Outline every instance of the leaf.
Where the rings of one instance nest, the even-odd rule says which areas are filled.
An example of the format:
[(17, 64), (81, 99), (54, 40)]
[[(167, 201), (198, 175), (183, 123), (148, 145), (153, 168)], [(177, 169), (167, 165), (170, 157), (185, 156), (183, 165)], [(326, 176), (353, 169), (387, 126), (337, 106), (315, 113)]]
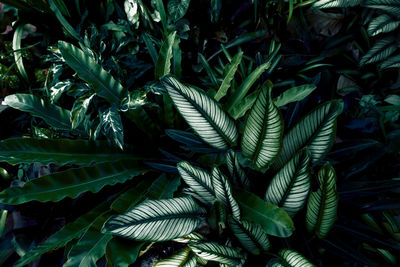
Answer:
[(203, 67), (205, 69), (213, 87), (217, 88), (218, 87), (218, 83), (213, 70), (209, 64), (206, 58), (200, 53), (198, 53), (198, 56)]
[(400, 18), (400, 6), (398, 1), (396, 0), (368, 0), (363, 3), (363, 6), (366, 7), (370, 8), (379, 9), (395, 16), (399, 18)]
[(246, 249), (253, 254), (258, 255), (260, 254), (260, 252), (268, 250), (270, 247), (268, 236), (260, 225), (252, 224), (245, 220), (240, 221), (232, 217), (231, 216), (228, 220), (229, 225), (232, 231), (237, 238), (245, 249)]
[(24, 29), (24, 24), (18, 26), (15, 30), (13, 37), (12, 46), (13, 51), (14, 49), (14, 58), (17, 68), (23, 79), (27, 82), (29, 81), (28, 76), (24, 67), (23, 60), (23, 58), (21, 50), (21, 41)]
[(190, 197), (182, 197), (178, 198), (157, 200), (147, 200), (138, 205), (128, 212), (121, 215), (112, 216), (103, 227), (103, 232), (107, 232), (116, 235), (136, 240), (151, 241), (164, 241), (187, 235), (194, 231), (199, 225), (205, 214), (205, 210), (198, 206), (194, 200)]
[(214, 190), (215, 195), (217, 199), (223, 203), (226, 208), (230, 211), (235, 218), (240, 219), (240, 210), (239, 206), (237, 202), (234, 198), (232, 194), (232, 189), (230, 184), (227, 178), (218, 168), (219, 167), (214, 167), (212, 171), (212, 183)]
[(179, 163), (178, 163), (177, 167), (180, 175), (185, 182), (196, 194), (199, 197), (198, 200), (206, 204), (211, 204), (214, 202), (215, 198), (214, 194), (214, 190), (211, 179), (211, 175), (203, 169), (190, 165), (188, 162), (184, 161)]
[(51, 10), (52, 10), (59, 21), (65, 29), (70, 36), (78, 40), (80, 40), (81, 39), (79, 35), (75, 30), (68, 22), (60, 10), (59, 4), (57, 0), (49, 0), (48, 2)]
[(187, 122), (203, 140), (212, 146), (219, 149), (226, 149), (231, 145), (236, 143), (238, 136), (237, 130), (233, 120), (218, 106), (217, 102), (209, 97), (203, 92), (194, 88), (182, 84), (173, 77), (164, 77), (161, 80), (164, 85), (178, 110)]
[(237, 103), (233, 108), (231, 113), (230, 113), (232, 117), (236, 120), (244, 116), (249, 109), (251, 109), (260, 93), (261, 89), (258, 89), (251, 93), (247, 96), (240, 102)]
[(336, 220), (337, 216), (338, 195), (336, 191), (336, 174), (332, 166), (327, 164), (322, 167), (318, 173), (318, 179), (320, 184), (319, 189), (315, 192), (311, 193), (308, 201), (306, 217), (306, 227), (309, 232), (314, 232), (319, 238), (323, 238), (326, 236)]
[(172, 240), (179, 243), (180, 243), (197, 242), (202, 240), (205, 238), (202, 235), (195, 232), (192, 233), (186, 236)]
[(380, 64), (380, 68), (382, 69), (395, 68), (399, 68), (400, 66), (400, 55), (398, 54), (396, 55), (391, 57), (386, 60)]
[(265, 199), (266, 201), (282, 208), (292, 217), (301, 209), (305, 202), (310, 189), (311, 170), (310, 167), (310, 158), (307, 149), (302, 149), (276, 174), (269, 185), (265, 195)]
[(230, 150), (226, 155), (226, 163), (231, 176), (236, 186), (246, 189), (250, 188), (250, 182), (244, 171), (240, 165), (238, 160), (237, 155), (233, 150)]
[(106, 258), (108, 263), (110, 263), (110, 266), (128, 267), (135, 262), (138, 256), (140, 251), (146, 242), (141, 242), (123, 239), (117, 237), (113, 237), (108, 243), (106, 249)]
[(278, 107), (284, 106), (290, 103), (303, 100), (305, 98), (310, 94), (317, 88), (314, 84), (307, 84), (301, 86), (293, 87), (287, 90), (274, 99), (274, 104)]
[(224, 74), (225, 76), (214, 98), (218, 101), (227, 94), (228, 90), (231, 85), (231, 81), (232, 81), (243, 56), (243, 52), (240, 52), (234, 56), (230, 63), (225, 68), (225, 72)]
[(197, 258), (196, 254), (193, 253), (190, 248), (187, 247), (165, 259), (157, 261), (154, 263), (153, 267), (163, 267), (161, 266), (170, 267), (175, 267), (173, 266), (180, 267), (193, 267), (197, 266)]
[(335, 140), (336, 130), (336, 117), (342, 112), (344, 104), (342, 100), (332, 100), (317, 107), (295, 125), (292, 128), (286, 135), (283, 140), (282, 150), (272, 165), (274, 170), (278, 170), (284, 166), (294, 155), (298, 151), (304, 147), (308, 147), (313, 165), (322, 160), (333, 144)]
[(256, 168), (261, 169), (268, 168), (271, 163), (278, 154), (281, 148), (283, 129), (283, 120), (278, 108), (274, 104), (271, 98), (271, 89), (264, 87), (261, 91), (246, 121), (241, 146), (241, 150), (244, 156), (252, 160)]
[(107, 144), (107, 142), (101, 141), (70, 140), (68, 139), (44, 139), (22, 138), (11, 138), (0, 141), (0, 161), (4, 161), (11, 164), (24, 163), (31, 163), (38, 162), (44, 165), (51, 163), (55, 163), (59, 165), (71, 164), (88, 165), (94, 162), (98, 163), (111, 162), (126, 159), (134, 160), (139, 158), (130, 153), (124, 153)]
[(103, 125), (103, 132), (106, 136), (110, 138), (112, 143), (114, 144), (122, 150), (123, 150), (124, 146), (124, 131), (121, 119), (121, 117), (117, 108), (114, 105), (109, 108), (103, 112), (100, 113), (101, 124)]
[(32, 261), (38, 258), (43, 254), (61, 247), (63, 247), (69, 242), (74, 239), (79, 237), (83, 233), (87, 231), (92, 224), (95, 219), (103, 213), (107, 211), (108, 207), (107, 203), (103, 203), (91, 210), (74, 221), (67, 224), (60, 230), (51, 236), (42, 243), (38, 245), (29, 251), (15, 263), (14, 267), (21, 267), (26, 265)]
[(371, 36), (375, 36), (381, 33), (385, 33), (393, 31), (397, 29), (400, 25), (400, 21), (395, 21), (389, 16), (385, 14), (382, 14), (371, 21), (368, 26), (368, 34)]
[(158, 79), (168, 74), (170, 74), (171, 70), (171, 61), (173, 54), (173, 47), (176, 36), (176, 31), (172, 32), (172, 34), (171, 32), (163, 43), (160, 49), (157, 61), (155, 67), (155, 78)]
[(175, 22), (176, 22), (183, 17), (184, 17), (188, 9), (190, 2), (190, 0), (169, 0), (167, 7), (169, 15), (170, 18)]
[(103, 98), (109, 102), (118, 104), (126, 95), (126, 91), (119, 82), (114, 79), (110, 73), (105, 70), (88, 55), (78, 48), (73, 45), (63, 41), (59, 41), (58, 45), (63, 58), (68, 65), (77, 73), (80, 78), (89, 83), (90, 87), (95, 91), (98, 96)]
[(83, 193), (88, 191), (95, 193), (99, 191), (106, 185), (113, 185), (117, 183), (122, 183), (146, 171), (147, 170), (134, 161), (118, 161), (111, 163), (103, 163), (89, 167), (75, 168), (70, 169), (56, 173), (46, 175), (26, 182), (23, 187), (11, 187), (6, 189), (0, 193), (0, 203), (9, 204), (20, 204), (35, 200), (42, 202), (53, 201), (59, 201), (67, 197), (74, 198)]
[(164, 174), (161, 175), (155, 180), (150, 187), (147, 194), (150, 198), (155, 199), (165, 199), (172, 198), (174, 193), (178, 188), (180, 185), (180, 179), (179, 177), (175, 177), (171, 179)]
[(293, 222), (286, 212), (282, 209), (278, 207), (263, 200), (254, 194), (240, 189), (236, 189), (234, 195), (240, 207), (242, 214), (242, 218), (252, 223), (258, 224), (262, 226), (264, 230), (267, 234), (276, 236), (281, 237), (287, 237), (291, 235), (294, 230), (294, 226)]
[(296, 251), (289, 249), (283, 249), (279, 251), (278, 256), (279, 254), (279, 259), (274, 259), (269, 262), (267, 266), (270, 267), (314, 267), (315, 265), (310, 262), (302, 255)]
[(225, 229), (226, 227), (227, 214), (224, 206), (220, 201), (216, 200), (212, 206), (210, 210), (208, 219), (208, 223), (211, 229), (218, 232), (219, 235), (221, 235)]
[(317, 0), (317, 1), (313, 3), (313, 7), (316, 8), (322, 9), (325, 8), (329, 8), (342, 7), (340, 8), (356, 6), (361, 4), (363, 0)]
[(71, 111), (71, 127), (73, 130), (77, 128), (84, 121), (85, 117), (86, 114), (89, 108), (89, 106), (95, 95), (95, 94), (90, 95), (92, 96), (87, 97), (87, 95), (85, 95), (81, 97), (76, 100), (75, 101)]
[(221, 263), (235, 266), (240, 264), (243, 257), (238, 250), (225, 246), (219, 244), (215, 242), (199, 242), (195, 243), (189, 243), (189, 246), (200, 258)]
[(160, 15), (160, 17), (164, 31), (164, 33), (167, 33), (168, 29), (167, 18), (163, 2), (162, 0), (154, 0), (151, 2), (154, 2), (155, 8), (159, 13)]
[(378, 62), (388, 59), (397, 49), (397, 42), (393, 36), (388, 36), (377, 41), (360, 60), (360, 65), (363, 66), (367, 64)]

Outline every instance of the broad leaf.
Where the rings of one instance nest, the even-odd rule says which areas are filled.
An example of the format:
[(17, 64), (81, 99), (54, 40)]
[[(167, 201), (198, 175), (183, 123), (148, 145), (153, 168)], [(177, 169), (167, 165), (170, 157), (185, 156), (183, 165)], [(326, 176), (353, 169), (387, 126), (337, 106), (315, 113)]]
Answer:
[(138, 256), (140, 251), (145, 244), (145, 242), (134, 241), (120, 238), (118, 237), (113, 237), (108, 243), (106, 249), (106, 257), (107, 261), (110, 265), (108, 266), (128, 267), (135, 262)]
[(85, 116), (89, 108), (89, 106), (95, 95), (96, 94), (92, 94), (92, 95), (88, 97), (89, 96), (85, 95), (79, 98), (75, 101), (71, 111), (71, 127), (72, 129), (76, 129), (83, 122), (85, 118)]
[(226, 163), (231, 176), (236, 186), (246, 189), (250, 188), (250, 182), (244, 171), (240, 165), (238, 160), (237, 155), (233, 150), (230, 150), (226, 155)]
[(254, 194), (241, 189), (237, 189), (234, 195), (240, 207), (242, 214), (243, 219), (253, 223), (261, 225), (266, 233), (272, 235), (282, 237), (287, 237), (291, 235), (294, 230), (294, 226), (293, 222), (286, 212), (282, 209), (278, 207), (263, 200)]
[(361, 66), (368, 64), (382, 61), (387, 59), (396, 51), (398, 47), (397, 45), (397, 41), (393, 36), (389, 36), (378, 40), (368, 51), (365, 55), (361, 58), (360, 63)]
[(239, 251), (230, 247), (224, 246), (219, 244), (215, 242), (198, 242), (196, 243), (189, 243), (189, 247), (201, 258), (206, 260), (215, 261), (221, 263), (235, 266), (240, 264), (243, 258)]
[(155, 67), (155, 78), (158, 79), (170, 73), (171, 71), (171, 61), (173, 54), (173, 46), (175, 41), (176, 35), (176, 31), (174, 31), (167, 36), (160, 49), (157, 61)]
[(183, 249), (174, 254), (167, 258), (162, 260), (160, 260), (154, 263), (153, 267), (163, 267), (161, 266), (170, 267), (193, 267), (197, 266), (197, 258), (196, 254), (193, 253), (190, 248), (187, 247)]
[(229, 89), (231, 85), (231, 81), (232, 81), (243, 56), (243, 52), (239, 52), (239, 53), (235, 55), (230, 63), (225, 68), (224, 78), (214, 98), (218, 101), (227, 94), (228, 90)]
[(346, 7), (350, 7), (355, 6), (361, 4), (363, 0), (317, 0), (313, 5), (314, 8), (321, 8), (319, 9), (328, 8), (332, 8), (339, 7), (343, 8)]
[(289, 249), (283, 249), (278, 252), (279, 259), (274, 259), (269, 262), (267, 266), (270, 267), (314, 267), (315, 265), (311, 263), (311, 262), (302, 255), (296, 251)]
[(150, 198), (155, 199), (167, 199), (172, 198), (174, 193), (178, 188), (180, 185), (180, 178), (175, 176), (176, 177), (171, 178), (164, 174), (163, 174), (154, 181), (148, 190), (147, 194)]
[(252, 160), (256, 168), (261, 169), (267, 168), (280, 151), (281, 147), (283, 131), (283, 120), (278, 108), (274, 104), (271, 98), (271, 89), (264, 87), (261, 91), (246, 121), (244, 132), (241, 144), (241, 150), (244, 155)]
[(398, 1), (396, 0), (368, 0), (363, 3), (363, 6), (370, 8), (378, 9), (384, 11), (397, 17), (400, 18), (400, 6)]
[(260, 93), (261, 89), (258, 89), (251, 93), (247, 96), (241, 101), (236, 104), (232, 109), (232, 112), (230, 112), (231, 116), (236, 120), (239, 118), (243, 117), (245, 115), (247, 111), (251, 109)]
[(285, 91), (276, 98), (274, 100), (274, 104), (278, 107), (280, 107), (288, 104), (293, 102), (300, 101), (307, 97), (310, 94), (317, 88), (314, 84), (307, 84), (301, 86), (293, 87)]
[(183, 243), (196, 242), (203, 240), (205, 238), (202, 235), (195, 232), (192, 233), (186, 236), (172, 240), (179, 243)]
[(86, 81), (96, 93), (99, 96), (105, 99), (111, 103), (115, 103), (119, 104), (123, 97), (125, 96), (126, 92), (120, 83), (114, 79), (110, 73), (105, 70), (96, 62), (88, 55), (81, 50), (73, 45), (66, 42), (60, 41), (59, 44), (59, 48), (63, 57), (68, 65), (78, 74), (80, 78)]
[(282, 208), (292, 217), (301, 209), (305, 202), (310, 189), (310, 177), (311, 179), (310, 160), (307, 149), (303, 149), (296, 154), (273, 178), (266, 192), (265, 200)]
[(239, 206), (237, 202), (234, 198), (232, 194), (232, 189), (228, 179), (227, 178), (218, 168), (219, 167), (214, 167), (212, 171), (212, 183), (216, 198), (223, 203), (226, 208), (232, 213), (233, 217), (240, 219), (240, 210)]
[(113, 163), (104, 163), (96, 165), (90, 167), (74, 168), (40, 177), (26, 182), (23, 187), (10, 187), (0, 193), (0, 202), (7, 204), (19, 204), (35, 200), (42, 202), (51, 201), (59, 201), (66, 197), (74, 198), (83, 193), (89, 191), (95, 193), (99, 191), (106, 185), (113, 185), (117, 183), (122, 183), (132, 178), (145, 172), (147, 170), (134, 161), (118, 161)]
[(214, 190), (211, 179), (211, 175), (207, 172), (201, 168), (195, 167), (184, 161), (185, 162), (180, 162), (177, 166), (180, 175), (185, 182), (196, 194), (199, 198), (197, 199), (206, 204), (211, 204), (214, 202), (215, 198), (214, 194)]
[(232, 217), (231, 216), (228, 220), (230, 228), (242, 245), (246, 249), (253, 254), (258, 255), (262, 252), (268, 250), (270, 246), (269, 240), (267, 235), (261, 226), (256, 224), (253, 224), (245, 220), (240, 221)]
[(368, 26), (368, 33), (370, 36), (374, 36), (379, 34), (381, 33), (385, 33), (393, 31), (399, 27), (400, 25), (400, 21), (396, 21), (394, 20), (389, 16), (385, 14), (382, 14), (371, 21)]
[(338, 195), (336, 191), (336, 174), (332, 166), (327, 164), (321, 168), (321, 169), (318, 173), (318, 178), (320, 186), (317, 191), (311, 193), (308, 201), (306, 217), (306, 227), (308, 231), (313, 232), (320, 238), (324, 238), (326, 236), (336, 220), (337, 216)]
[(333, 144), (335, 140), (336, 132), (336, 117), (342, 112), (344, 104), (342, 100), (334, 100), (325, 103), (317, 107), (300, 121), (288, 132), (284, 138), (281, 152), (272, 165), (276, 171), (283, 167), (294, 155), (298, 151), (304, 147), (308, 147), (313, 165), (321, 160), (322, 160)]
[(169, 15), (170, 20), (171, 19), (175, 22), (182, 18), (186, 13), (188, 9), (190, 2), (190, 0), (169, 0), (167, 7)]
[(238, 136), (237, 130), (233, 120), (221, 109), (217, 103), (203, 92), (192, 87), (187, 86), (181, 83), (173, 77), (163, 77), (162, 81), (174, 103), (178, 110), (189, 124), (203, 140), (212, 146), (219, 149), (226, 149), (231, 145), (236, 143)]
[(102, 130), (105, 135), (110, 139), (112, 139), (110, 141), (122, 150), (123, 150), (124, 146), (124, 131), (122, 122), (121, 117), (117, 108), (114, 105), (100, 113), (100, 117), (101, 123), (103, 127)]
[(198, 206), (194, 200), (190, 197), (182, 197), (178, 198), (157, 200), (148, 200), (138, 205), (128, 212), (112, 217), (104, 224), (103, 231), (127, 238), (146, 241), (164, 241), (187, 235), (194, 231), (199, 225), (205, 214), (205, 210)]

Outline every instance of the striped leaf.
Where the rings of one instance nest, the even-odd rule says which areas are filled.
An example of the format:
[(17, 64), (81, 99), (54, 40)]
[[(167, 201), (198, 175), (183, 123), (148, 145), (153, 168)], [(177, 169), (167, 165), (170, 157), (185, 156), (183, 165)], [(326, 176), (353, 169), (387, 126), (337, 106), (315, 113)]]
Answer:
[(259, 255), (261, 251), (269, 250), (270, 246), (268, 237), (261, 226), (256, 224), (253, 224), (245, 220), (240, 221), (232, 217), (229, 217), (228, 222), (231, 229), (234, 234), (240, 242), (244, 248), (245, 248), (250, 252), (255, 255)]
[(214, 191), (211, 179), (211, 175), (206, 171), (200, 168), (192, 166), (192, 165), (185, 161), (178, 163), (177, 167), (180, 175), (185, 182), (196, 194), (196, 198), (200, 201), (206, 204), (211, 204), (215, 201)]
[(164, 241), (169, 240), (187, 235), (194, 231), (199, 225), (205, 215), (205, 210), (197, 205), (195, 201), (190, 197), (181, 197), (179, 198), (156, 200), (148, 200), (143, 202), (135, 207), (130, 211), (120, 215), (112, 216), (105, 224), (103, 228), (103, 232), (109, 232), (115, 235), (137, 240), (150, 241)]
[(396, 55), (391, 57), (386, 60), (380, 64), (380, 68), (382, 69), (395, 68), (399, 68), (400, 66), (400, 54), (398, 54)]
[(208, 222), (211, 229), (218, 232), (220, 236), (226, 228), (226, 224), (227, 216), (225, 208), (221, 202), (217, 200), (214, 203), (210, 210), (209, 214)]
[(192, 252), (190, 248), (187, 247), (174, 254), (167, 258), (162, 260), (160, 260), (154, 263), (153, 267), (193, 267), (197, 266), (197, 256), (196, 254)]
[(265, 200), (282, 208), (287, 212), (289, 216), (293, 217), (297, 211), (301, 209), (306, 200), (310, 187), (310, 179), (311, 175), (310, 164), (310, 158), (307, 149), (302, 149), (274, 176), (265, 194)]
[(267, 266), (270, 267), (314, 267), (315, 265), (313, 264), (307, 259), (302, 255), (296, 251), (289, 249), (283, 249), (278, 252), (279, 259), (273, 259), (269, 262)]
[(226, 66), (225, 69), (225, 76), (214, 98), (218, 101), (226, 95), (236, 72), (239, 65), (241, 61), (243, 54), (243, 52), (239, 52), (239, 53), (235, 55), (232, 59), (231, 63)]
[(238, 250), (230, 247), (221, 245), (215, 242), (199, 242), (197, 243), (190, 243), (189, 246), (199, 257), (203, 259), (212, 261), (216, 261), (220, 263), (236, 266), (240, 264), (243, 257)]
[(360, 65), (363, 66), (367, 64), (378, 62), (388, 59), (397, 49), (397, 47), (398, 47), (396, 38), (393, 37), (395, 36), (388, 36), (377, 41), (360, 60)]
[(201, 234), (194, 232), (193, 232), (191, 234), (172, 240), (179, 243), (181, 243), (198, 242), (205, 238)]
[(335, 140), (336, 132), (336, 117), (342, 112), (344, 104), (342, 100), (334, 100), (325, 103), (317, 107), (294, 126), (283, 139), (283, 144), (281, 152), (273, 164), (273, 169), (277, 171), (283, 167), (300, 149), (307, 147), (310, 153), (312, 163), (314, 164), (322, 160), (333, 144)]
[(238, 204), (234, 198), (233, 198), (231, 185), (230, 184), (226, 176), (216, 167), (214, 167), (212, 173), (212, 182), (216, 198), (223, 203), (226, 208), (231, 212), (234, 217), (240, 219), (240, 209)]
[(246, 189), (250, 188), (250, 182), (244, 171), (240, 165), (238, 160), (237, 155), (233, 150), (230, 150), (226, 155), (226, 163), (231, 176), (236, 186)]
[(332, 166), (326, 163), (320, 170), (318, 174), (318, 178), (320, 185), (319, 189), (315, 192), (311, 193), (308, 201), (306, 217), (306, 227), (308, 231), (313, 232), (319, 237), (323, 238), (326, 236), (333, 225), (337, 217), (337, 213), (338, 195), (336, 191), (336, 174)]
[(313, 3), (313, 7), (322, 9), (325, 8), (341, 8), (355, 6), (361, 4), (363, 0), (318, 0)]
[(186, 121), (203, 140), (212, 146), (219, 149), (226, 149), (231, 145), (235, 144), (238, 137), (238, 133), (234, 122), (219, 106), (217, 102), (209, 97), (202, 91), (185, 85), (181, 83), (176, 79), (172, 77), (165, 77), (160, 80), (166, 88), (175, 105)]
[(368, 0), (367, 2), (366, 0), (363, 6), (370, 8), (378, 9), (382, 11), (384, 11), (390, 14), (399, 18), (400, 18), (400, 4), (398, 0)]
[(368, 35), (373, 36), (377, 35), (381, 33), (385, 33), (393, 31), (399, 27), (400, 25), (400, 21), (396, 21), (394, 20), (389, 16), (385, 14), (383, 14), (373, 19), (369, 24), (368, 29)]
[(255, 167), (259, 169), (267, 168), (271, 162), (279, 153), (281, 146), (283, 130), (283, 121), (278, 109), (274, 104), (271, 97), (271, 89), (264, 87), (261, 91), (246, 121), (244, 132), (241, 144), (241, 148), (243, 155), (253, 160)]

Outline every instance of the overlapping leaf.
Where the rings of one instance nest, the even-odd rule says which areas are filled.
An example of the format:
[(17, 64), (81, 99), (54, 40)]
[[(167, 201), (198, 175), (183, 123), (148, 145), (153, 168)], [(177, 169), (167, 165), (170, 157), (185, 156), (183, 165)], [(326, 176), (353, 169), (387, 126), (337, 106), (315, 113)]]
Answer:
[(313, 7), (316, 8), (335, 8), (339, 7), (341, 8), (355, 6), (360, 4), (364, 1), (362, 0), (317, 0), (317, 1), (313, 3)]
[(167, 258), (159, 261), (155, 262), (153, 266), (156, 267), (193, 267), (197, 266), (197, 258), (196, 254), (193, 253), (190, 248), (189, 249), (188, 247), (181, 250)]
[(269, 262), (267, 266), (270, 267), (314, 267), (315, 265), (313, 264), (307, 259), (302, 255), (296, 251), (289, 249), (283, 249), (279, 251), (278, 256), (279, 254), (279, 259), (274, 259)]
[(236, 154), (233, 150), (230, 150), (226, 155), (226, 163), (231, 176), (233, 179), (234, 183), (238, 186), (242, 188), (247, 189), (250, 187), (250, 182), (244, 171), (240, 165)]
[(381, 33), (385, 33), (393, 31), (396, 29), (400, 26), (400, 21), (393, 20), (391, 17), (385, 14), (382, 14), (371, 21), (368, 26), (368, 33), (370, 36), (374, 36), (379, 34)]
[(229, 88), (239, 65), (241, 61), (243, 54), (243, 52), (239, 52), (239, 53), (235, 55), (232, 59), (231, 63), (226, 66), (225, 75), (223, 80), (214, 98), (218, 101), (227, 94)]
[(217, 102), (209, 97), (203, 92), (197, 89), (185, 85), (181, 83), (176, 79), (172, 77), (165, 77), (161, 79), (162, 83), (166, 88), (175, 105), (184, 118), (203, 140), (212, 146), (219, 149), (226, 149), (231, 145), (236, 143), (238, 136), (237, 130), (233, 120), (218, 106)]
[(377, 41), (360, 60), (360, 65), (362, 66), (368, 64), (382, 61), (388, 59), (397, 49), (397, 43), (396, 39), (392, 36), (388, 36)]
[(190, 243), (189, 246), (200, 258), (212, 261), (216, 261), (220, 263), (234, 266), (239, 265), (243, 258), (243, 254), (242, 256), (239, 251), (233, 248), (221, 245), (215, 242), (199, 242), (197, 243)]

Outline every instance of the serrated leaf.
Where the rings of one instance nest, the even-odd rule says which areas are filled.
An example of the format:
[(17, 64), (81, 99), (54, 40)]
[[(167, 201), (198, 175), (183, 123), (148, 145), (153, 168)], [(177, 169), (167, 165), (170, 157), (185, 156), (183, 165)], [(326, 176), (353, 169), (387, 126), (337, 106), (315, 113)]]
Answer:
[(230, 150), (226, 155), (226, 163), (231, 176), (236, 186), (246, 189), (250, 188), (250, 182), (244, 171), (240, 165), (237, 155), (233, 150)]
[(307, 149), (302, 149), (275, 175), (267, 189), (265, 196), (265, 200), (282, 208), (292, 217), (301, 209), (305, 202), (310, 189), (311, 170), (310, 167), (310, 158)]
[(0, 203), (11, 204), (20, 204), (35, 200), (42, 202), (53, 201), (59, 201), (66, 197), (74, 198), (83, 193), (89, 191), (95, 193), (99, 191), (105, 186), (124, 182), (147, 171), (135, 161), (119, 161), (111, 163), (104, 163), (96, 165), (90, 167), (74, 168), (40, 177), (26, 182), (23, 187), (9, 187), (0, 193)]
[(269, 262), (267, 266), (270, 267), (314, 267), (315, 265), (311, 263), (311, 262), (302, 255), (296, 251), (289, 249), (283, 249), (278, 252), (279, 259), (274, 259)]
[(338, 195), (336, 191), (336, 174), (332, 166), (327, 164), (322, 167), (318, 173), (318, 178), (320, 186), (317, 191), (311, 193), (308, 201), (306, 217), (306, 227), (309, 232), (314, 232), (319, 238), (323, 238), (326, 236), (336, 220), (337, 216)]
[(325, 8), (340, 8), (356, 6), (361, 4), (363, 0), (317, 0), (317, 1), (313, 3), (313, 7), (322, 9)]
[(360, 61), (360, 65), (363, 66), (367, 64), (378, 62), (388, 59), (397, 49), (398, 45), (396, 40), (393, 36), (389, 36), (379, 40), (375, 43), (361, 59)]
[(221, 263), (235, 266), (241, 263), (242, 258), (243, 260), (243, 255), (241, 255), (239, 251), (230, 247), (224, 246), (219, 244), (215, 242), (199, 242), (195, 243), (190, 243), (189, 246), (200, 258), (212, 261), (216, 261)]
[(155, 78), (158, 79), (170, 73), (171, 71), (171, 61), (173, 54), (173, 46), (176, 36), (176, 31), (174, 31), (167, 36), (160, 49), (157, 61), (155, 67)]
[(393, 31), (399, 27), (400, 25), (400, 21), (396, 21), (394, 20), (389, 16), (385, 14), (382, 14), (371, 21), (368, 26), (368, 33), (370, 36), (374, 36), (379, 34), (381, 33), (385, 33)]
[(252, 160), (256, 168), (261, 169), (267, 168), (280, 151), (281, 147), (283, 131), (283, 120), (279, 112), (279, 110), (274, 104), (271, 98), (271, 89), (264, 87), (261, 91), (246, 121), (241, 146), (241, 150), (244, 156)]
[(197, 205), (195, 201), (190, 197), (181, 197), (179, 198), (156, 200), (148, 200), (138, 205), (128, 212), (123, 214), (111, 217), (105, 224), (103, 228), (103, 232), (107, 232), (116, 235), (136, 240), (151, 241), (165, 241), (184, 236), (191, 233), (197, 228), (205, 214), (205, 210)]
[(118, 110), (116, 106), (115, 107), (114, 105), (102, 112), (100, 112), (100, 117), (101, 123), (103, 128), (102, 129), (103, 133), (110, 139), (112, 139), (110, 141), (122, 150), (123, 150), (124, 146), (124, 131), (122, 122), (121, 117)]
[(227, 94), (229, 88), (239, 65), (241, 61), (244, 52), (240, 52), (234, 56), (231, 61), (225, 68), (224, 77), (222, 82), (214, 98), (218, 101)]
[(233, 120), (219, 107), (217, 103), (203, 92), (192, 87), (187, 86), (181, 83), (176, 79), (172, 77), (165, 77), (161, 79), (168, 92), (178, 110), (189, 124), (203, 140), (212, 146), (219, 149), (226, 149), (231, 145), (236, 143), (238, 136), (237, 130)]
[(228, 220), (229, 225), (232, 231), (237, 238), (245, 249), (246, 249), (253, 254), (258, 255), (260, 254), (260, 252), (268, 250), (270, 247), (268, 236), (260, 225), (253, 224), (245, 220), (240, 221), (232, 217), (231, 216)]
[(170, 18), (175, 22), (184, 17), (188, 9), (190, 2), (190, 0), (169, 0), (167, 7), (169, 15)]
[(234, 198), (232, 194), (232, 189), (228, 179), (227, 178), (218, 168), (219, 167), (214, 167), (212, 171), (212, 186), (213, 184), (214, 193), (217, 199), (222, 202), (227, 209), (231, 212), (234, 217), (240, 219), (240, 209), (238, 204)]
[(267, 234), (282, 237), (287, 237), (291, 235), (294, 230), (294, 226), (293, 222), (286, 212), (282, 209), (270, 203), (266, 202), (254, 194), (240, 189), (236, 189), (234, 194), (235, 198), (239, 204), (243, 219), (253, 223), (261, 225)]
[(44, 139), (22, 138), (11, 138), (0, 141), (0, 161), (4, 161), (11, 164), (24, 163), (31, 163), (38, 162), (44, 165), (51, 163), (55, 163), (59, 165), (71, 164), (88, 165), (94, 162), (98, 163), (111, 162), (126, 159), (134, 160), (139, 158), (128, 152), (123, 152), (109, 145), (104, 141), (90, 141), (80, 140), (58, 139)]
[(181, 250), (167, 258), (155, 262), (153, 266), (154, 267), (163, 267), (161, 266), (170, 267), (193, 267), (197, 266), (197, 258), (196, 254), (193, 253), (190, 248), (189, 249), (188, 247)]
[(308, 147), (313, 165), (322, 160), (333, 144), (335, 140), (336, 132), (336, 117), (342, 112), (344, 104), (342, 100), (332, 100), (321, 105), (316, 108), (307, 115), (295, 125), (292, 128), (283, 139), (282, 148), (281, 152), (272, 165), (274, 170), (278, 170), (284, 166), (301, 148)]
[(294, 102), (303, 100), (305, 98), (314, 91), (317, 87), (313, 84), (305, 84), (307, 85), (296, 86), (298, 87), (293, 87), (285, 91), (276, 98), (274, 100), (274, 104), (278, 107), (280, 107), (288, 104)]
[(58, 45), (61, 53), (65, 61), (78, 75), (81, 79), (85, 80), (96, 93), (100, 97), (104, 98), (106, 100), (111, 103), (119, 103), (126, 94), (126, 92), (120, 83), (114, 79), (110, 73), (105, 70), (96, 62), (92, 58), (86, 54), (80, 49), (71, 44), (67, 43), (68, 42), (59, 41)]
[(177, 166), (180, 175), (187, 185), (193, 190), (200, 201), (206, 204), (211, 204), (214, 202), (215, 198), (214, 194), (214, 190), (211, 179), (211, 175), (207, 172), (201, 168), (195, 167), (184, 161), (185, 162), (180, 162)]

